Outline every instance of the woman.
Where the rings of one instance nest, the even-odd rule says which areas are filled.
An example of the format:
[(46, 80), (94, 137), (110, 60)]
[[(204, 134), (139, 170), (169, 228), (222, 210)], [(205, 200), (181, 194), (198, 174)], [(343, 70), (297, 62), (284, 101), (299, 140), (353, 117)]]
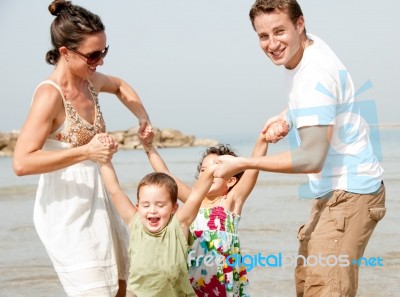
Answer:
[(140, 127), (139, 132), (151, 128), (148, 115), (135, 91), (124, 80), (96, 72), (97, 66), (102, 66), (109, 48), (106, 41), (105, 27), (98, 16), (83, 8), (64, 0), (55, 0), (49, 6), (49, 10), (55, 18), (51, 26), (51, 39), (54, 48), (47, 53), (46, 61), (55, 66), (48, 79), (38, 85), (33, 97), (31, 109), (19, 136), (14, 153), (14, 169), (17, 175), (41, 174), (37, 192), (34, 213), (34, 221), (36, 229), (50, 257), (68, 296), (125, 296), (125, 280), (128, 265), (125, 239), (126, 231), (111, 205), (96, 162), (106, 162), (111, 159), (117, 148), (111, 137), (104, 133), (106, 129), (97, 97), (99, 91), (115, 94), (139, 120)]

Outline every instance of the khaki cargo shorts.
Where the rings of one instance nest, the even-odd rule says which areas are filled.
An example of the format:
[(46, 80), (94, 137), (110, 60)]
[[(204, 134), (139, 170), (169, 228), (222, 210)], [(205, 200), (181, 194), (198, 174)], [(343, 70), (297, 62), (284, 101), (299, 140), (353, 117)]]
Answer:
[(315, 200), (314, 198), (310, 219), (307, 223), (299, 228), (298, 237), (300, 244), (296, 270), (295, 275), (297, 296), (350, 297), (355, 296), (358, 288), (358, 281), (359, 259), (363, 256), (365, 249), (373, 231), (377, 224), (384, 216), (386, 211), (385, 204), (385, 188), (382, 181), (381, 187), (375, 192), (370, 194), (360, 194), (337, 190)]

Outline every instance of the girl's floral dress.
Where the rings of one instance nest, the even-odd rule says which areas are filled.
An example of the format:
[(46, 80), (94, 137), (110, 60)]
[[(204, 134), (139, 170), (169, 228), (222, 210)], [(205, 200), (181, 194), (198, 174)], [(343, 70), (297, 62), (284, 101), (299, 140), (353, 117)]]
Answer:
[(238, 225), (240, 220), (240, 216), (226, 210), (221, 206), (217, 206), (212, 208), (200, 208), (197, 216), (190, 228), (191, 236), (194, 241), (189, 250), (188, 259), (190, 282), (197, 295), (202, 297), (223, 296), (231, 297), (242, 296), (249, 296), (249, 285), (245, 266), (239, 261), (235, 261), (240, 255), (240, 246), (238, 234)]

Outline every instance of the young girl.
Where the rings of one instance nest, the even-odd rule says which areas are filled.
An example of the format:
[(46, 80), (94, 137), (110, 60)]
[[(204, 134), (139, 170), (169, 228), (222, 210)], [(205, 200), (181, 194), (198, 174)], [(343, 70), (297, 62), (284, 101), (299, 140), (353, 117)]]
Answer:
[[(210, 190), (205, 194), (196, 218), (190, 228), (191, 234), (194, 241), (188, 253), (189, 274), (190, 282), (198, 296), (249, 296), (247, 272), (244, 266), (227, 265), (226, 258), (230, 255), (240, 254), (240, 244), (238, 234), (238, 225), (240, 220), (242, 208), (247, 198), (255, 185), (258, 175), (258, 170), (248, 170), (227, 179), (214, 178)], [(167, 166), (151, 143), (152, 134), (147, 134), (148, 138), (141, 140), (154, 171), (169, 173)], [(222, 155), (229, 155), (236, 156), (229, 146), (219, 145), (220, 146), (207, 148), (198, 167), (198, 172), (214, 163), (217, 156)], [(260, 134), (253, 150), (252, 157), (265, 156), (268, 147), (264, 134)], [(178, 187), (178, 198), (185, 204), (193, 189), (175, 177)]]
[(189, 227), (195, 218), (204, 197), (209, 190), (213, 180), (213, 173), (217, 165), (212, 163), (203, 167), (198, 180), (183, 206), (178, 209), (177, 198), (178, 188), (173, 178), (164, 173), (152, 173), (145, 176), (139, 184), (137, 190), (137, 206), (133, 205), (127, 196), (121, 189), (111, 162), (101, 165), (101, 170), (107, 189), (111, 196), (114, 206), (121, 217), (129, 227), (130, 231), (129, 253), (130, 261), (130, 270), (127, 285), (127, 296), (178, 297), (182, 296), (191, 297), (196, 296), (189, 282), (187, 266), (187, 256)]

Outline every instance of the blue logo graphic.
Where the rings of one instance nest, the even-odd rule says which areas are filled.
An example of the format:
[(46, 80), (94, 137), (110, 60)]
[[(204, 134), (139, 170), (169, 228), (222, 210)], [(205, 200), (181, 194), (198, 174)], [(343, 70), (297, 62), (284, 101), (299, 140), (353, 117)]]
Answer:
[(383, 259), (380, 257), (372, 257), (368, 258), (362, 257), (358, 259), (359, 260), (354, 259), (350, 262), (355, 266), (359, 266), (374, 267), (380, 266), (379, 267), (385, 266), (383, 264)]
[[(219, 266), (222, 264), (232, 267), (246, 267), (247, 271), (249, 272), (257, 267), (270, 268), (295, 267), (298, 265), (314, 267), (317, 266), (328, 267), (347, 267), (351, 265), (357, 266), (374, 267), (383, 267), (383, 259), (380, 257), (372, 257), (368, 258), (364, 257), (357, 259), (350, 260), (349, 255), (309, 255), (306, 257), (302, 255), (287, 255), (280, 252), (276, 253), (272, 253), (265, 255), (260, 252), (256, 254), (231, 254), (226, 257), (218, 254), (196, 255), (194, 251), (188, 253), (188, 267), (198, 267), (202, 266), (211, 267)], [(297, 264), (300, 259), (302, 264)]]
[[(371, 176), (358, 173), (362, 170), (383, 159), (382, 155), (379, 131), (376, 105), (374, 100), (357, 101), (355, 98), (372, 87), (372, 83), (368, 81), (358, 90), (354, 94), (350, 94), (347, 86), (350, 78), (347, 71), (339, 71), (340, 87), (340, 94), (334, 95), (322, 84), (318, 83), (315, 89), (319, 95), (327, 96), (337, 102), (341, 97), (345, 103), (290, 110), (290, 120), (294, 123), (303, 120), (311, 121), (317, 125), (333, 125), (333, 132), (327, 157), (322, 170), (316, 179), (300, 186), (299, 191), (300, 198), (315, 198), (315, 194), (322, 189), (326, 194), (336, 188), (344, 188), (353, 189), (370, 192), (376, 190), (376, 181), (371, 181)], [(292, 150), (297, 149), (300, 144), (300, 138), (297, 131), (289, 134), (289, 143)]]

